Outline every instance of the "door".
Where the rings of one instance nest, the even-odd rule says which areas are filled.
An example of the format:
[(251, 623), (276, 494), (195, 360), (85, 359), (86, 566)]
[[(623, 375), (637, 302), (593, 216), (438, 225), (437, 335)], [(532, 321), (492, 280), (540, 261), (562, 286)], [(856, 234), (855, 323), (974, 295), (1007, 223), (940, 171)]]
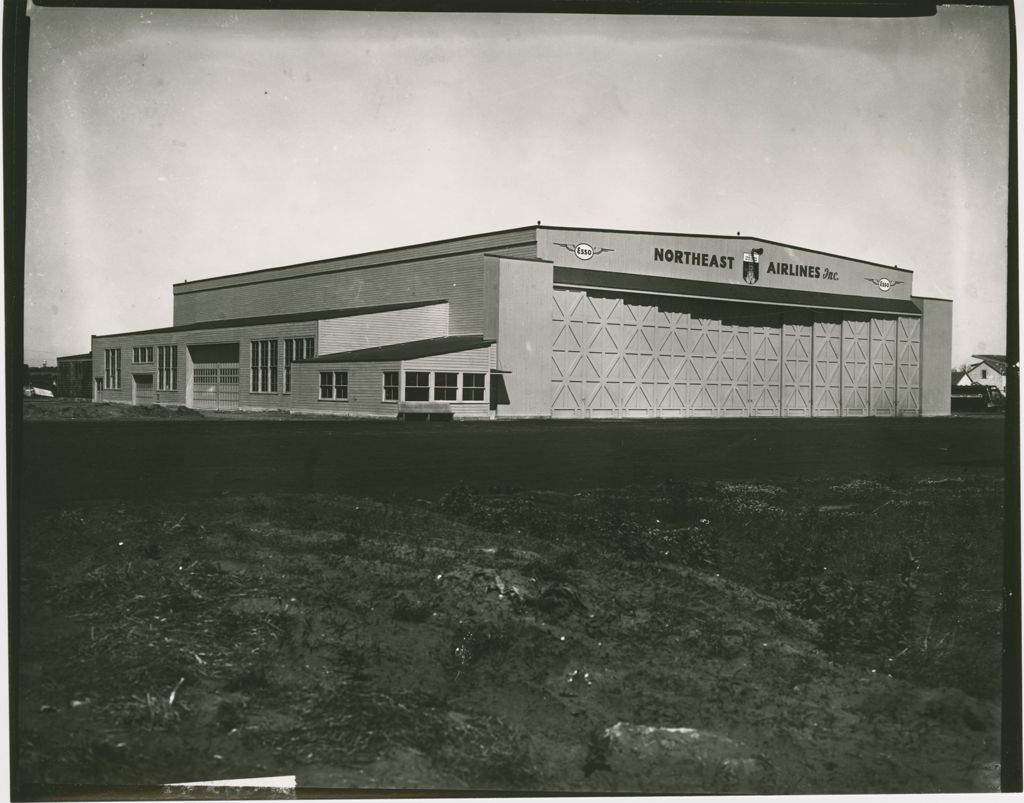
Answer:
[(153, 374), (132, 374), (133, 386), (133, 405), (153, 405), (155, 402), (154, 381)]

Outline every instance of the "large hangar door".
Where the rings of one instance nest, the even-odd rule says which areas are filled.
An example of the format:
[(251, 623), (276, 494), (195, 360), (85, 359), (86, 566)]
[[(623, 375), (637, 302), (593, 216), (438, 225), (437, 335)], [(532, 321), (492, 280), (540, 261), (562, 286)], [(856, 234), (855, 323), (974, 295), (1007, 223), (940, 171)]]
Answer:
[(894, 416), (896, 411), (896, 358), (897, 348), (896, 333), (897, 323), (895, 319), (881, 318), (871, 318), (871, 337), (870, 398), (871, 414), (875, 416)]
[(898, 318), (898, 338), (897, 393), (898, 415), (920, 416), (920, 318)]
[(812, 317), (810, 313), (786, 310), (783, 326), (782, 414), (786, 416), (807, 416), (811, 415), (812, 371), (811, 361), (812, 353)]
[(584, 296), (582, 292), (555, 290), (553, 298), (553, 309), (552, 313), (554, 336), (552, 351), (552, 382), (552, 416), (557, 418), (566, 417), (576, 417), (581, 414), (583, 406), (583, 315), (582, 311)]
[(858, 318), (847, 315), (842, 323), (842, 351), (843, 357), (841, 375), (842, 415), (847, 416), (865, 416), (869, 414), (869, 366), (870, 344), (870, 320), (865, 317)]
[(718, 365), (720, 354), (720, 340), (722, 333), (722, 323), (718, 309), (712, 303), (695, 304), (690, 317), (687, 341), (687, 358), (684, 363), (684, 379), (686, 387), (686, 405), (690, 416), (716, 416), (720, 414), (719, 402), (722, 373)]
[(813, 389), (812, 396), (814, 416), (838, 416), (841, 412), (841, 383), (842, 323), (840, 318), (828, 318), (817, 314), (814, 323), (813, 362)]
[(227, 344), (193, 345), (188, 347), (189, 354), (193, 367), (191, 380), (192, 386), (192, 406), (198, 409), (225, 410), (234, 410), (239, 408), (239, 344)]
[(658, 415), (662, 417), (681, 417), (687, 415), (688, 407), (685, 400), (687, 391), (685, 380), (687, 374), (686, 345), (687, 331), (689, 327), (689, 317), (688, 313), (659, 306), (655, 309), (656, 339), (656, 353), (654, 358), (655, 394)]
[(750, 414), (754, 416), (779, 416), (781, 407), (781, 315), (772, 315), (766, 314), (763, 319), (753, 319), (750, 328)]
[(722, 416), (734, 417), (750, 415), (750, 349), (751, 333), (746, 322), (723, 320), (721, 325), (719, 359), (717, 363), (718, 384), (720, 404), (719, 411)]

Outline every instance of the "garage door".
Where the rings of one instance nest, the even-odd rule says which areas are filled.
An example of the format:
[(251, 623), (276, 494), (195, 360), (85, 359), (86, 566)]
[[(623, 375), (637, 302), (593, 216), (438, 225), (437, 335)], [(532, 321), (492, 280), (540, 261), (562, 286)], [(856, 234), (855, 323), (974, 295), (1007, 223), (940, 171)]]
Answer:
[(202, 365), (193, 367), (193, 406), (197, 409), (226, 410), (239, 409), (239, 369), (237, 365)]
[(151, 405), (155, 403), (154, 383), (152, 374), (132, 374), (133, 388), (133, 404), (138, 405)]
[(218, 410), (233, 410), (239, 408), (239, 379), (238, 344), (189, 345), (189, 354), (192, 364), (191, 388), (192, 406), (197, 409)]

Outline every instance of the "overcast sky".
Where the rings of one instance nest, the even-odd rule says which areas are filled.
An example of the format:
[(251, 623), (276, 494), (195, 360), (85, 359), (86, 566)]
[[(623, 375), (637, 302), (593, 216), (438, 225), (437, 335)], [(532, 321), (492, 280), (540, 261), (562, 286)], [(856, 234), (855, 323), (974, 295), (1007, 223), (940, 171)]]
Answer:
[(25, 346), (28, 363), (89, 350), (89, 335), (171, 325), (171, 283), (535, 223), (574, 226), (754, 236), (914, 269), (914, 293), (954, 299), (954, 362), (1005, 350), (1009, 26), (1007, 8), (942, 8), (935, 17), (900, 20), (439, 14), (34, 8), (30, 52)]

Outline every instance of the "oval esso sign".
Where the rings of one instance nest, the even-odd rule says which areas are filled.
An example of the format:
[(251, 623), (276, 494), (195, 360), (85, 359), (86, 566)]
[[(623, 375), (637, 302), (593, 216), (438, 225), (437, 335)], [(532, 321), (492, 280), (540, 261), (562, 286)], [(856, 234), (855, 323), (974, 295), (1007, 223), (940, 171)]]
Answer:
[(889, 290), (892, 286), (892, 281), (887, 278), (882, 278), (878, 280), (877, 285), (879, 289), (884, 292)]
[(577, 258), (584, 260), (589, 260), (593, 255), (594, 257), (595, 250), (592, 246), (586, 243), (581, 243), (577, 245), (576, 244), (574, 252)]

